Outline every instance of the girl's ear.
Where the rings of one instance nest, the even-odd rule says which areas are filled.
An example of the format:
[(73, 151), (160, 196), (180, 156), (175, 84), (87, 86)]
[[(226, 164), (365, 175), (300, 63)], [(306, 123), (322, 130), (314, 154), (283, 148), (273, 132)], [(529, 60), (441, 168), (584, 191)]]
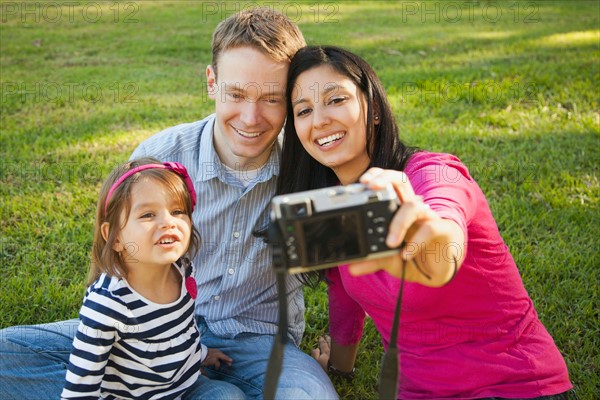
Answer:
[[(105, 241), (108, 241), (110, 225), (108, 222), (104, 222), (101, 226), (101, 232), (102, 236)], [(118, 238), (117, 238), (113, 244), (113, 250), (117, 252), (118, 253), (122, 251), (123, 247), (120, 242)]]

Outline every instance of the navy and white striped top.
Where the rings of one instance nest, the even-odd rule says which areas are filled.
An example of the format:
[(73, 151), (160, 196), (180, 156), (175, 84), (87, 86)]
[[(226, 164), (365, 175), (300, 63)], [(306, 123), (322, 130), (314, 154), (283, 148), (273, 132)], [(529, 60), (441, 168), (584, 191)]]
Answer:
[[(202, 270), (197, 272), (195, 277), (198, 284), (198, 297), (196, 301), (196, 314), (204, 318), (212, 333), (222, 337), (232, 338), (241, 333), (276, 334), (278, 324), (278, 302), (276, 280), (272, 267), (272, 250), (261, 237), (254, 237), (253, 231), (267, 228), (269, 220), (269, 205), (275, 192), (281, 154), (281, 144), (277, 141), (265, 166), (256, 165), (249, 167), (255, 169), (262, 167), (255, 180), (247, 186), (230, 174), (221, 162), (213, 144), (215, 114), (200, 121), (179, 125), (165, 130), (142, 142), (133, 153), (131, 159), (147, 156), (151, 156), (163, 161), (175, 161), (184, 165), (193, 180), (199, 203), (193, 214), (194, 223), (199, 230), (203, 243), (194, 261), (196, 265), (202, 265)], [(304, 331), (304, 301), (300, 283), (295, 274), (287, 277), (289, 336), (298, 346)]]
[(146, 299), (131, 288), (125, 279), (101, 275), (87, 290), (80, 313), (80, 324), (74, 340), (64, 387), (61, 398), (68, 399), (142, 399), (176, 399), (199, 378), (201, 361), (206, 357), (207, 348), (200, 343), (200, 335), (194, 319), (194, 301), (185, 288), (186, 272), (190, 275), (190, 264), (187, 272), (179, 260), (175, 266), (182, 275), (181, 295), (177, 300), (168, 304), (157, 304)]

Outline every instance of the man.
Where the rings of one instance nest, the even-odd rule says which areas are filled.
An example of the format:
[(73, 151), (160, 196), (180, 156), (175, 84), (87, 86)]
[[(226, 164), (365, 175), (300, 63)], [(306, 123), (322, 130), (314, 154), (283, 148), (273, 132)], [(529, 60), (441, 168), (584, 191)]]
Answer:
[[(176, 161), (185, 165), (193, 179), (198, 196), (198, 205), (194, 213), (194, 221), (201, 233), (203, 244), (196, 259), (198, 290), (196, 313), (203, 343), (210, 348), (218, 348), (233, 359), (232, 367), (221, 364), (219, 369), (207, 370), (209, 377), (230, 382), (242, 389), (249, 398), (261, 398), (266, 367), (277, 328), (277, 293), (269, 246), (252, 233), (266, 227), (269, 219), (268, 206), (274, 191), (279, 168), (280, 146), (277, 140), (286, 116), (285, 88), (290, 58), (306, 44), (299, 28), (283, 15), (268, 8), (259, 8), (235, 14), (220, 23), (213, 34), (213, 61), (206, 69), (209, 96), (215, 100), (216, 113), (200, 121), (167, 129), (140, 144), (130, 157), (153, 156), (165, 161)], [(78, 321), (63, 321), (58, 331), (52, 324), (30, 327), (14, 327), (2, 331), (2, 364), (0, 384), (14, 388), (16, 382), (29, 386), (21, 391), (28, 398), (47, 398), (62, 388), (73, 335)], [(297, 348), (304, 330), (304, 304), (300, 282), (291, 276), (287, 283), (290, 343), (286, 347), (276, 397), (284, 399), (329, 399), (338, 397), (329, 379), (314, 359)], [(9, 398), (14, 395), (0, 387), (0, 394)], [(10, 372), (15, 380), (9, 382), (6, 375)]]

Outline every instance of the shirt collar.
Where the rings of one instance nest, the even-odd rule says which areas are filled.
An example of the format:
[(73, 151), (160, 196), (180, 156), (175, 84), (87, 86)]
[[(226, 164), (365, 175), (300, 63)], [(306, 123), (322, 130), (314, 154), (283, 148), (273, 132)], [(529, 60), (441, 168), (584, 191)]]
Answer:
[[(206, 181), (216, 177), (225, 183), (229, 180), (227, 172), (218, 155), (214, 146), (214, 128), (216, 121), (216, 114), (212, 114), (207, 119), (202, 131), (199, 155), (197, 180)], [(258, 181), (263, 182), (279, 175), (279, 166), (281, 154), (281, 147), (283, 136), (283, 130), (275, 142), (269, 158), (259, 174)]]
[(213, 144), (214, 125), (216, 120), (216, 114), (213, 114), (208, 117), (201, 133), (198, 166), (197, 180), (203, 181), (207, 181), (215, 177), (219, 176), (218, 170), (222, 169), (220, 160), (217, 154)]

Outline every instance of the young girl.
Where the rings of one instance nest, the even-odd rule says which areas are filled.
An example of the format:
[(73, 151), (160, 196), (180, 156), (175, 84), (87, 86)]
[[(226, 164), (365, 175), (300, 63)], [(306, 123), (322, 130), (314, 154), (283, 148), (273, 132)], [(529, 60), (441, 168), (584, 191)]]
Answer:
[(365, 316), (370, 315), (387, 348), (390, 340), (394, 310), (404, 269), (406, 280), (397, 345), (399, 350), (399, 399), (466, 398), (521, 398), (566, 399), (572, 387), (564, 360), (541, 322), (525, 289), (514, 261), (499, 232), (483, 193), (459, 159), (449, 154), (434, 153), (408, 148), (401, 143), (391, 109), (380, 81), (367, 63), (356, 55), (335, 47), (307, 47), (299, 51), (292, 60), (288, 75), (288, 111), (277, 194), (281, 194), (359, 181), (379, 190), (391, 183), (403, 204), (392, 220), (386, 242), (391, 248), (403, 245), (396, 256), (327, 270), (331, 343), (323, 339), (313, 355), (330, 374), (351, 377)]
[(101, 189), (97, 209), (92, 258), (87, 290), (80, 313), (80, 324), (74, 340), (62, 398), (144, 399), (167, 398), (244, 398), (241, 391), (228, 383), (199, 378), (201, 365), (219, 365), (220, 360), (229, 364), (233, 361), (221, 352), (202, 345), (194, 317), (194, 301), (197, 291), (193, 266), (190, 261), (200, 245), (199, 234), (190, 219), (197, 199), (192, 181), (181, 164), (146, 158), (129, 162), (115, 169), (108, 177)]

